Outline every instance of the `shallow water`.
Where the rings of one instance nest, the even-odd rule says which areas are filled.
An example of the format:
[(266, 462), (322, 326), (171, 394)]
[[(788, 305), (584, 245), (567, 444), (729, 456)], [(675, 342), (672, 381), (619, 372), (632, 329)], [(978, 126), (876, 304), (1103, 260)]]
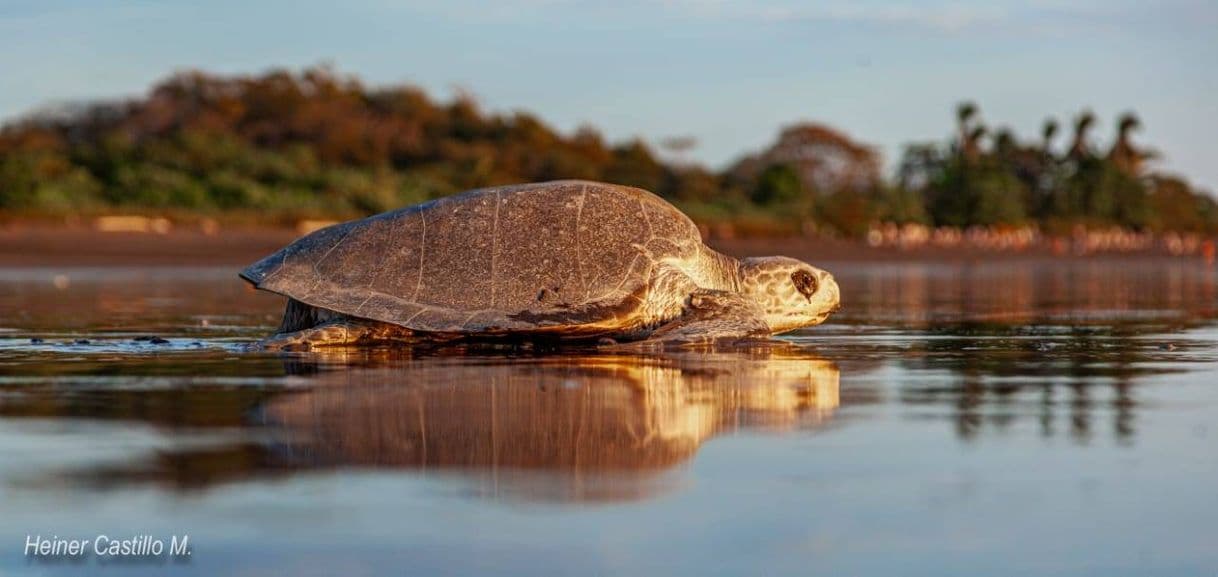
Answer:
[[(226, 268), (0, 269), (0, 574), (476, 574), (1211, 575), (1218, 571), (1218, 363), (1218, 274), (1192, 260), (861, 264), (825, 263), (842, 285), (846, 307), (826, 325), (785, 338), (782, 344), (730, 350), (632, 354), (355, 350), (285, 356), (243, 353), (241, 346), (275, 326), (282, 299), (250, 291)], [(193, 545), (190, 558), (30, 560), (21, 553), (27, 534), (76, 538), (186, 535)]]

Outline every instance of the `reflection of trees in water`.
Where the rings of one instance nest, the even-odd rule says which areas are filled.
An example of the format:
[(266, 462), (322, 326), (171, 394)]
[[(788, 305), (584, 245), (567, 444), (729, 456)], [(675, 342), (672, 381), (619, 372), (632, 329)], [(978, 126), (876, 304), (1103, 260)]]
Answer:
[[(77, 472), (75, 479), (98, 487), (150, 482), (188, 488), (305, 470), (351, 467), (460, 473), (480, 493), (521, 498), (592, 500), (642, 498), (672, 486), (672, 468), (690, 459), (708, 438), (743, 429), (816, 428), (831, 417), (838, 404), (838, 369), (831, 363), (786, 346), (752, 351), (668, 353), (657, 355), (569, 355), (534, 357), (429, 357), (413, 359), (405, 352), (354, 351), (294, 360), (289, 371), (303, 375), (308, 388), (240, 395), (231, 390), (202, 390), (194, 400), (206, 405), (210, 421), (195, 416), (144, 410), (130, 392), (105, 392), (108, 410), (98, 398), (51, 406), (35, 403), (6, 405), (5, 415), (86, 416), (92, 411), (117, 419), (125, 407), (131, 420), (181, 427), (175, 415), (200, 432), (213, 426), (230, 433), (239, 422), (245, 425), (230, 442), (167, 449), (150, 458)], [(138, 391), (159, 407), (176, 394), (170, 391)]]
[[(1034, 406), (1043, 436), (1059, 435), (1058, 422), (1063, 416), (1069, 423), (1069, 435), (1082, 443), (1093, 437), (1097, 412), (1112, 413), (1111, 433), (1119, 440), (1128, 441), (1135, 435), (1136, 385), (1142, 377), (1184, 370), (1172, 367), (1192, 345), (1161, 338), (1145, 338), (1140, 324), (1079, 327), (1039, 333), (1020, 327), (966, 323), (951, 327), (941, 327), (942, 337), (929, 339), (904, 352), (901, 364), (909, 370), (946, 372), (946, 377), (934, 385), (902, 387), (900, 400), (911, 405), (950, 406), (959, 436), (972, 439), (986, 424), (1002, 431), (1018, 420), (1019, 412)], [(1170, 333), (1206, 323), (1200, 320), (1174, 325)], [(1163, 328), (1157, 323), (1149, 323), (1156, 333)], [(1109, 391), (1104, 399), (1097, 390)]]
[(986, 426), (1005, 431), (1029, 411), (1035, 412), (1043, 436), (1066, 434), (1083, 443), (1093, 437), (1099, 428), (1096, 414), (1111, 413), (1111, 424), (1102, 426), (1126, 443), (1136, 434), (1137, 384), (1148, 375), (1165, 372), (1195, 345), (1174, 335), (1213, 324), (1218, 314), (1218, 275), (1193, 261), (1124, 259), (1070, 262), (1014, 261), (998, 263), (929, 264), (844, 267), (833, 269), (843, 289), (845, 307), (834, 320), (847, 325), (904, 325), (906, 331), (878, 331), (875, 345), (862, 336), (821, 349), (852, 375), (857, 373), (849, 358), (896, 358), (906, 370), (942, 372), (944, 377), (924, 386), (918, 379), (899, 387), (901, 401), (934, 410), (949, 408), (959, 436), (971, 440)]

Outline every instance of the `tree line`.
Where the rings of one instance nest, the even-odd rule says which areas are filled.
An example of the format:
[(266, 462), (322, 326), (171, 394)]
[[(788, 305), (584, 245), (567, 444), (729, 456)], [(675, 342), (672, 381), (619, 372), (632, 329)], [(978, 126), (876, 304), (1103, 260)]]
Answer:
[[(1211, 197), (1192, 189), (1184, 180), (1147, 169), (1153, 154), (1131, 143), (1140, 121), (1132, 113), (1120, 117), (1114, 143), (1103, 152), (1090, 140), (1096, 117), (1084, 111), (1074, 120), (1069, 144), (1057, 150), (1058, 123), (1047, 120), (1039, 141), (1022, 143), (1009, 129), (992, 130), (981, 123), (976, 105), (958, 106), (956, 135), (946, 141), (908, 145), (894, 177), (885, 179), (877, 150), (829, 127), (811, 122), (787, 126), (769, 148), (746, 156), (720, 172), (662, 155), (641, 139), (611, 144), (591, 126), (564, 135), (527, 112), (488, 113), (466, 94), (443, 103), (410, 86), (370, 87), (324, 67), (294, 72), (279, 70), (256, 76), (217, 76), (195, 71), (176, 74), (155, 85), (147, 96), (129, 101), (91, 103), (33, 114), (0, 127), (0, 213), (26, 215), (127, 211), (198, 215), (249, 213), (267, 219), (342, 218), (378, 212), (477, 187), (565, 178), (593, 179), (641, 187), (663, 195), (703, 222), (725, 221), (775, 231), (810, 229), (856, 236), (876, 222), (917, 223), (938, 226), (1117, 226), (1138, 230), (1218, 233), (1218, 206)], [(693, 146), (691, 139), (672, 139), (664, 144), (677, 153)]]

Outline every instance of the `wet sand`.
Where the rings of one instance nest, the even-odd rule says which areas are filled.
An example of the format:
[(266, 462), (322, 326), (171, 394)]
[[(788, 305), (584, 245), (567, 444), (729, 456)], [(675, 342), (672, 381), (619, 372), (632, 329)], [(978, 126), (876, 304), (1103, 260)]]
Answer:
[[(211, 234), (195, 229), (175, 229), (163, 234), (132, 232), (102, 232), (84, 227), (65, 227), (41, 224), (0, 226), (0, 266), (194, 266), (245, 265), (281, 248), (300, 235), (296, 230), (285, 228), (250, 228), (224, 229)], [(817, 238), (785, 238), (712, 239), (709, 243), (714, 248), (735, 256), (782, 254), (814, 262), (843, 261), (893, 262), (906, 260), (949, 261), (1052, 259), (1158, 259), (1170, 256), (1160, 251), (1097, 254), (1085, 256), (1055, 254), (1043, 248), (1020, 251), (1000, 251), (966, 247), (948, 248), (927, 246), (906, 250), (887, 247), (875, 248), (854, 241)]]
[(174, 230), (164, 234), (131, 232), (100, 232), (92, 229), (32, 225), (0, 228), (0, 266), (113, 266), (124, 265), (207, 266), (247, 264), (280, 248), (299, 235), (293, 230), (272, 228), (223, 230), (210, 235), (198, 230)]

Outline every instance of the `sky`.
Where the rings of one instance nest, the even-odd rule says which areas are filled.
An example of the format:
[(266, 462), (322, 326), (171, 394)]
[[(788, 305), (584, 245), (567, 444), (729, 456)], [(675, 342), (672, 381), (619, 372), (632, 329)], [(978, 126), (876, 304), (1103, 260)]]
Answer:
[(879, 148), (892, 168), (905, 144), (950, 137), (955, 104), (967, 98), (979, 104), (984, 122), (1035, 139), (1046, 116), (1068, 123), (1085, 106), (1102, 119), (1094, 136), (1107, 147), (1118, 113), (1133, 109), (1144, 122), (1134, 141), (1154, 147), (1163, 157), (1156, 166), (1183, 175), (1212, 192), (1218, 189), (1214, 144), (1218, 127), (1218, 2), (1178, 0), (1156, 2), (1039, 0), (978, 2), (829, 0), (819, 2), (698, 0), (588, 2), (541, 0), (398, 2), (386, 0), (307, 1), (133, 1), (0, 0), (0, 120), (10, 120), (44, 107), (90, 100), (139, 96), (165, 75), (184, 69), (246, 74), (323, 64), (372, 84), (414, 84), (445, 100), (460, 90), (471, 93), (490, 111), (530, 110), (562, 131), (591, 123), (615, 141), (638, 136), (654, 144), (673, 136), (694, 136), (698, 144), (687, 156), (717, 168), (772, 141), (782, 126), (800, 120), (826, 123)]

